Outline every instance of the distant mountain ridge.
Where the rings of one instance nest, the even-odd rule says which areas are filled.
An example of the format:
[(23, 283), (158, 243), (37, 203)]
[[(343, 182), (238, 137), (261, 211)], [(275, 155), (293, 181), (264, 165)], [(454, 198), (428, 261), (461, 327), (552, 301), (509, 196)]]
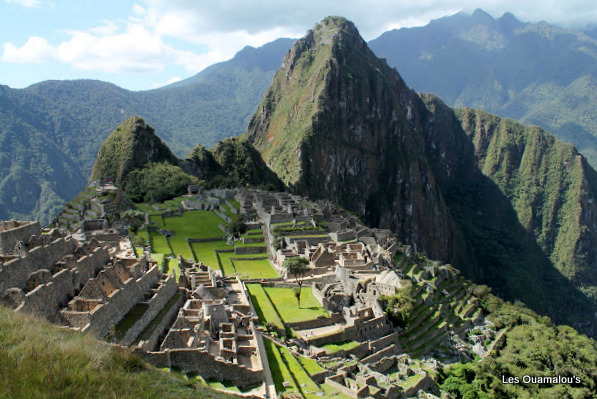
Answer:
[(515, 119), (526, 124), (536, 124), (553, 133), (559, 138), (575, 145), (589, 160), (593, 166), (597, 166), (597, 116), (594, 105), (597, 100), (597, 40), (581, 31), (556, 27), (545, 22), (525, 23), (518, 20), (509, 12), (496, 19), (482, 10), (477, 10), (471, 15), (461, 13), (432, 21), (424, 27), (404, 28), (387, 32), (370, 42), (372, 50), (398, 69), (406, 82), (418, 91), (433, 93), (452, 106), (479, 108), (498, 115)]

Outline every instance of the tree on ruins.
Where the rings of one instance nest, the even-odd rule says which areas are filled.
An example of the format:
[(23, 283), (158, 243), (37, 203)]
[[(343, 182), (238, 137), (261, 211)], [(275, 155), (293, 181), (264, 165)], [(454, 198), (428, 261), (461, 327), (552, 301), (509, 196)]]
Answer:
[(283, 262), (283, 266), (286, 270), (288, 276), (292, 275), (294, 276), (299, 287), (295, 294), (298, 304), (299, 309), (300, 307), (300, 299), (303, 280), (304, 276), (309, 270), (309, 262), (307, 259), (300, 257), (295, 257), (287, 259)]

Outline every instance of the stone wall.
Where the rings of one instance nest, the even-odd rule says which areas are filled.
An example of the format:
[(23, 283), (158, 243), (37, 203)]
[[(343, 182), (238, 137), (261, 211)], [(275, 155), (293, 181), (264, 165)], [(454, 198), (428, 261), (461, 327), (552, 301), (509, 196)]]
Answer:
[(194, 349), (171, 349), (160, 352), (136, 352), (147, 361), (157, 367), (174, 367), (178, 368), (184, 372), (193, 372), (201, 375), (204, 379), (215, 378), (221, 381), (227, 380), (239, 387), (243, 387), (261, 383), (265, 380), (264, 370), (252, 370), (248, 369), (242, 365), (217, 360), (210, 354), (206, 352)]
[(67, 254), (73, 253), (77, 246), (76, 240), (71, 239), (67, 240), (60, 238), (47, 245), (37, 246), (26, 253), (24, 257), (15, 258), (3, 264), (0, 268), (0, 293), (4, 292), (6, 289), (14, 287), (25, 289), (30, 274), (41, 269), (46, 269), (51, 270), (53, 265)]
[[(109, 331), (111, 326), (117, 324), (130, 310), (134, 306), (144, 298), (144, 294), (151, 288), (159, 282), (160, 276), (159, 267), (156, 265), (138, 279), (130, 278), (119, 287), (109, 294), (107, 302), (98, 305), (90, 311), (61, 310), (61, 314), (68, 321), (71, 326), (82, 328), (82, 332), (88, 332), (98, 337), (104, 337)], [(95, 279), (91, 279), (87, 284), (92, 284)]]
[(27, 241), (30, 236), (35, 235), (39, 237), (41, 234), (41, 226), (39, 222), (29, 222), (7, 221), (0, 221), (0, 254), (7, 254), (12, 253), (18, 241)]
[(372, 364), (377, 362), (385, 358), (391, 357), (400, 353), (396, 345), (391, 345), (360, 360), (364, 364)]
[(69, 298), (74, 295), (73, 275), (70, 270), (64, 269), (52, 276), (52, 281), (45, 284), (41, 284), (25, 295), (24, 303), (16, 310), (21, 311), (43, 318), (47, 319), (53, 322), (57, 321), (59, 309), (67, 304)]
[(186, 300), (186, 298), (183, 294), (178, 301), (163, 315), (161, 320), (150, 335), (147, 340), (139, 342), (138, 346), (145, 351), (154, 351), (157, 347), (158, 341), (163, 332), (173, 324), (178, 314), (179, 310), (184, 304)]
[(344, 319), (342, 317), (339, 313), (333, 313), (328, 317), (324, 317), (305, 321), (285, 323), (295, 330), (301, 330), (319, 328), (329, 326), (336, 324), (344, 323)]
[(239, 247), (235, 247), (234, 251), (235, 253), (236, 254), (241, 255), (256, 254), (265, 253), (267, 249), (265, 245), (263, 246)]
[(127, 346), (131, 345), (134, 340), (149, 324), (164, 306), (172, 297), (177, 291), (176, 279), (172, 276), (168, 276), (166, 280), (160, 285), (153, 296), (147, 301), (148, 307), (144, 314), (129, 329), (121, 340), (120, 343)]
[(195, 238), (187, 238), (187, 242), (190, 243), (212, 242), (224, 240), (227, 238), (224, 236), (220, 237), (214, 238), (201, 238), (203, 239)]
[(375, 352), (380, 350), (393, 344), (398, 344), (398, 340), (397, 335), (396, 333), (393, 333), (374, 341), (372, 341), (369, 343), (371, 350)]
[(341, 374), (336, 376), (328, 377), (325, 379), (325, 383), (346, 395), (357, 398), (365, 398), (369, 396), (369, 387), (365, 386), (358, 390), (354, 390), (346, 386), (342, 383), (344, 378)]

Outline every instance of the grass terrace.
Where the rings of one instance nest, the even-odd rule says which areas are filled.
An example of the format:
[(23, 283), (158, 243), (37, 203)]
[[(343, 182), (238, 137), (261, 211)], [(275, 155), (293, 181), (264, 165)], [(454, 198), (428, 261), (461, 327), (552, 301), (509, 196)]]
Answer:
[(168, 245), (168, 241), (166, 237), (156, 231), (149, 231), (150, 243), (153, 253), (171, 254), (170, 246)]
[(315, 298), (312, 293), (312, 287), (303, 287), (301, 297), (301, 307), (297, 307), (297, 300), (294, 294), (294, 290), (290, 288), (263, 287), (269, 298), (275, 298), (274, 305), (279, 313), (286, 322), (297, 322), (311, 320), (315, 319), (319, 316), (329, 317), (328, 313)]
[(234, 276), (237, 272), (242, 279), (261, 279), (276, 278), (280, 277), (277, 272), (270, 263), (268, 259), (259, 259), (267, 256), (267, 253), (248, 255), (238, 255), (233, 252), (221, 252), (217, 254), (221, 268), (225, 276)]
[(355, 341), (347, 341), (342, 343), (328, 344), (323, 345), (322, 348), (324, 348), (329, 351), (328, 352), (332, 353), (337, 352), (343, 350), (347, 351), (355, 348), (360, 345), (360, 343)]
[(278, 329), (284, 329), (283, 323), (277, 311), (270, 300), (261, 284), (247, 284), (247, 288), (261, 324), (264, 325), (268, 323), (273, 323)]
[(280, 277), (279, 273), (273, 268), (268, 259), (243, 260), (237, 259), (232, 258), (232, 262), (236, 271), (241, 277), (245, 276), (250, 279), (256, 278), (271, 279)]
[(226, 234), (219, 228), (219, 223), (223, 223), (222, 219), (214, 213), (210, 211), (199, 210), (185, 211), (182, 217), (168, 217), (164, 218), (166, 229), (173, 231), (175, 234), (184, 238), (211, 238), (222, 237)]
[(181, 271), (179, 266), (178, 261), (175, 257), (171, 259), (167, 259), (166, 262), (167, 267), (166, 270), (166, 274), (171, 274), (173, 270), (174, 271), (177, 281), (181, 274)]
[(197, 261), (200, 261), (209, 266), (216, 271), (220, 267), (218, 259), (215, 250), (229, 250), (234, 248), (229, 245), (227, 245), (225, 240), (217, 240), (219, 241), (199, 242), (190, 244), (197, 258)]

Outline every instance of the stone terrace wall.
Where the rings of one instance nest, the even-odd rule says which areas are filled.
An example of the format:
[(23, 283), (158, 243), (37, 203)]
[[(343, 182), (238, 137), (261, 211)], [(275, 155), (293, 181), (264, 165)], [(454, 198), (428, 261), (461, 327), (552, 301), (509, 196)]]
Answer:
[(149, 324), (164, 306), (172, 297), (177, 292), (177, 286), (175, 278), (170, 275), (158, 288), (155, 294), (148, 302), (148, 308), (143, 315), (133, 326), (131, 326), (120, 342), (125, 345), (130, 345), (134, 340)]
[(116, 289), (108, 298), (108, 302), (97, 306), (89, 312), (84, 312), (68, 310), (61, 311), (62, 315), (69, 323), (72, 327), (81, 327), (83, 332), (88, 332), (99, 337), (103, 337), (108, 333), (111, 326), (116, 324), (139, 302), (144, 298), (144, 293), (148, 291), (153, 286), (159, 282), (160, 278), (159, 268), (156, 264), (153, 268), (136, 280), (133, 277), (126, 281), (121, 288)]
[(47, 245), (38, 246), (30, 250), (25, 257), (16, 258), (5, 263), (0, 267), (0, 293), (4, 292), (6, 289), (14, 287), (25, 289), (30, 274), (44, 268), (50, 270), (54, 264), (66, 255), (74, 252), (77, 246), (76, 240), (71, 239), (67, 240), (60, 238)]
[(30, 236), (35, 235), (39, 237), (41, 234), (41, 226), (39, 222), (26, 222), (4, 221), (0, 221), (0, 254), (7, 254), (13, 252), (16, 244), (20, 241), (26, 241)]
[(155, 328), (148, 339), (145, 341), (140, 341), (138, 347), (145, 351), (152, 351), (156, 349), (159, 338), (162, 333), (173, 324), (177, 317), (179, 310), (184, 304), (186, 302), (186, 298), (183, 294), (178, 301), (164, 314), (159, 324)]
[(235, 386), (242, 387), (262, 383), (265, 377), (263, 370), (251, 370), (241, 365), (216, 360), (211, 354), (197, 349), (172, 349), (159, 352), (144, 352), (139, 350), (135, 352), (150, 363), (157, 367), (175, 367), (180, 369), (185, 372), (193, 372), (201, 375), (204, 379), (215, 378), (221, 381), (227, 380), (232, 382)]
[(69, 299), (75, 295), (75, 292), (81, 288), (87, 280), (96, 276), (99, 270), (101, 270), (109, 260), (109, 252), (104, 248), (96, 248), (91, 254), (84, 256), (77, 260), (73, 268), (62, 269), (52, 276), (51, 281), (41, 284), (26, 294), (24, 303), (17, 310), (22, 311), (57, 322), (59, 319), (58, 312), (60, 308), (66, 306)]

